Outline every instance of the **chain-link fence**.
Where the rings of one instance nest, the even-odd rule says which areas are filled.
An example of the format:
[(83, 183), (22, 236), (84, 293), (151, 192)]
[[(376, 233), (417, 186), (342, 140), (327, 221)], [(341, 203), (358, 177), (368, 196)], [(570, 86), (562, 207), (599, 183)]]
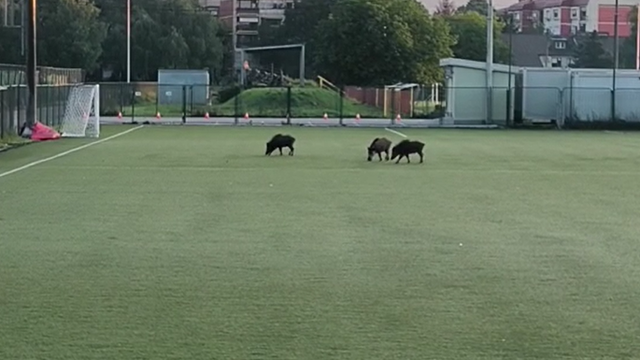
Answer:
[[(27, 120), (26, 117), (29, 95), (27, 87), (23, 85), (18, 86), (0, 87), (0, 138), (5, 138), (17, 135), (19, 130)], [(73, 85), (60, 86), (42, 85), (37, 87), (37, 91), (38, 101), (36, 111), (36, 120), (48, 126), (56, 127), (60, 126), (64, 113), (69, 92)]]
[[(36, 71), (37, 77), (37, 83), (43, 85), (62, 85), (83, 83), (85, 79), (85, 73), (82, 69), (60, 68), (42, 66), (38, 66)], [(26, 66), (22, 65), (4, 64), (0, 64), (0, 86), (26, 85)]]
[(150, 121), (165, 120), (181, 121), (185, 122), (210, 119), (233, 118), (235, 123), (252, 119), (268, 119), (285, 121), (298, 120), (323, 120), (333, 122), (366, 120), (387, 124), (404, 120), (437, 118), (443, 112), (441, 87), (425, 86), (410, 84), (377, 88), (346, 86), (340, 88), (335, 86), (319, 86), (315, 83), (310, 82), (302, 86), (296, 85), (243, 87), (237, 84), (224, 87), (208, 85), (194, 85), (146, 83), (101, 83), (101, 115), (112, 120)]

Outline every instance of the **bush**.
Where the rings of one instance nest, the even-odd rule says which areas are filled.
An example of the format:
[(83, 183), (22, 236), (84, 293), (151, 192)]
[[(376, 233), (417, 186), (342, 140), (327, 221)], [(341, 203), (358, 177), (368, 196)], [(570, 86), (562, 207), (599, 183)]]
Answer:
[(221, 89), (218, 93), (218, 102), (221, 103), (227, 102), (227, 101), (241, 93), (241, 89), (239, 86), (235, 85), (234, 86), (228, 87)]

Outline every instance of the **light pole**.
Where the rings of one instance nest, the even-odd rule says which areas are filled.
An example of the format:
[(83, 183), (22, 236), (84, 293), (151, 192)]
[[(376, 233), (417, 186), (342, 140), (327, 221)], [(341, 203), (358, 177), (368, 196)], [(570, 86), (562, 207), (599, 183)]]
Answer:
[(492, 105), (493, 69), (493, 11), (492, 0), (488, 0), (487, 5), (487, 37), (486, 41), (487, 45), (486, 62), (486, 99), (486, 123), (490, 123), (492, 120)]
[(127, 0), (127, 4), (126, 9), (127, 7), (126, 20), (126, 27), (127, 47), (127, 83), (130, 83), (131, 73), (131, 0)]
[(508, 78), (507, 101), (507, 109), (506, 120), (507, 118), (506, 125), (508, 126), (511, 119), (511, 114), (512, 102), (511, 104), (512, 94), (511, 84), (512, 76), (512, 50), (513, 30), (514, 32), (513, 23), (513, 13), (508, 13), (509, 17), (509, 51)]
[(612, 71), (612, 82), (611, 105), (611, 117), (612, 121), (616, 121), (616, 115), (615, 111), (616, 107), (616, 71), (618, 67), (619, 57), (618, 39), (619, 5), (619, 0), (615, 0), (614, 25), (614, 59)]
[(36, 0), (28, 0), (28, 22), (27, 35), (28, 39), (27, 50), (27, 61), (26, 65), (27, 79), (27, 85), (29, 94), (27, 111), (26, 116), (26, 126), (31, 127), (34, 125), (36, 120), (37, 96), (36, 85), (37, 87), (36, 58)]

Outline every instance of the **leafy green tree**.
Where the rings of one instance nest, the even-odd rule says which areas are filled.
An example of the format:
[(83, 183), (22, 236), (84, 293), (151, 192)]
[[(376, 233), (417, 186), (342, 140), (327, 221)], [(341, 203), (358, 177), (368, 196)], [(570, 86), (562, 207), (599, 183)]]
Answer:
[(583, 37), (578, 40), (578, 44), (574, 51), (574, 62), (573, 67), (578, 68), (609, 68), (612, 66), (613, 62), (611, 55), (605, 51), (596, 31), (593, 32), (584, 37)]
[[(209, 69), (212, 74), (221, 72), (224, 49), (222, 40), (224, 35), (216, 19), (200, 8), (197, 0), (136, 0), (131, 12), (132, 16), (131, 43), (132, 47), (132, 80), (156, 80), (158, 68), (182, 68)], [(124, 80), (126, 75), (126, 46), (125, 9), (123, 1), (109, 0), (96, 0), (97, 6), (104, 10), (100, 19), (108, 25), (106, 38), (103, 42), (104, 51), (100, 61), (103, 68), (112, 68), (115, 79)]]
[(468, 0), (470, 1), (466, 4), (458, 8), (457, 12), (462, 13), (471, 12), (475, 12), (485, 16), (487, 15), (487, 10), (488, 4), (486, 0)]
[[(455, 57), (458, 58), (479, 61), (486, 61), (486, 35), (487, 29), (485, 16), (473, 11), (471, 12), (459, 13), (453, 16), (447, 17), (444, 20), (449, 24), (451, 33), (457, 39), (456, 43), (452, 48)], [(494, 23), (494, 62), (499, 63), (508, 63), (509, 59), (509, 51), (508, 47), (501, 38), (501, 34), (504, 26), (504, 24), (497, 19)]]
[(629, 37), (620, 40), (619, 55), (619, 63), (620, 67), (626, 68), (635, 69), (636, 63), (636, 47), (637, 25), (637, 19), (638, 7), (634, 6), (628, 15), (628, 19), (627, 20), (629, 24), (631, 29)]
[[(306, 60), (306, 70), (307, 74), (315, 74), (313, 60), (316, 56), (316, 51), (318, 40), (318, 26), (320, 22), (328, 18), (334, 5), (336, 4), (337, 0), (306, 0), (295, 3), (295, 7), (285, 10), (285, 19), (283, 24), (277, 28), (270, 25), (264, 25), (259, 28), (260, 45), (278, 45), (298, 43), (305, 43)], [(263, 52), (261, 56), (263, 63), (271, 63), (276, 64), (287, 73), (297, 73), (299, 65), (297, 49), (290, 51), (284, 51), (280, 50)]]
[(87, 0), (40, 0), (38, 4), (38, 27), (37, 31), (38, 49), (38, 63), (50, 66), (80, 68), (88, 70), (95, 70), (99, 65), (98, 60), (102, 52), (102, 42), (106, 36), (106, 26), (98, 20), (100, 10)]
[(346, 84), (369, 85), (379, 85), (393, 83), (400, 81), (415, 81), (427, 83), (437, 80), (442, 76), (438, 65), (439, 59), (451, 55), (450, 48), (453, 40), (444, 21), (430, 16), (421, 4), (414, 0), (343, 0), (335, 4), (329, 17), (320, 23), (317, 30), (318, 40), (315, 62), (317, 69), (334, 82)]

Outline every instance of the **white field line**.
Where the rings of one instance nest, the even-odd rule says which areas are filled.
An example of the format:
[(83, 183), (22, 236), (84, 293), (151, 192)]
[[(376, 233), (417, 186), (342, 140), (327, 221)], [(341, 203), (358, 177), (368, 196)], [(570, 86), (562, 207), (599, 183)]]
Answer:
[(401, 136), (399, 137), (407, 138), (408, 136), (402, 133), (395, 130), (389, 128), (385, 128), (385, 130), (395, 134), (396, 135)]
[[(44, 168), (51, 169), (62, 169), (87, 171), (92, 170), (127, 171), (169, 171), (220, 172), (251, 171), (258, 171), (262, 172), (270, 169), (262, 167), (197, 167), (185, 166), (171, 167), (149, 166), (135, 166), (101, 165), (97, 166), (91, 165), (82, 166), (52, 165), (48, 165)], [(623, 175), (636, 176), (640, 175), (640, 171), (625, 171), (609, 170), (601, 171), (579, 170), (555, 170), (533, 169), (480, 169), (468, 168), (452, 169), (432, 168), (424, 167), (430, 173), (463, 173), (528, 174), (571, 175), (599, 175), (603, 176), (618, 175)], [(295, 171), (307, 171), (311, 172), (315, 171), (354, 172), (363, 172), (370, 169), (356, 168), (302, 168)], [(393, 169), (402, 165), (389, 164), (389, 166), (379, 167), (376, 169)], [(278, 171), (282, 169), (272, 169)]]
[(65, 151), (47, 158), (46, 158), (32, 162), (20, 167), (1, 173), (0, 174), (0, 178), (19, 172), (40, 164), (45, 163), (87, 148), (116, 138), (122, 136), (139, 129), (143, 127), (143, 125), (138, 126), (102, 139), (82, 145), (78, 147)]

